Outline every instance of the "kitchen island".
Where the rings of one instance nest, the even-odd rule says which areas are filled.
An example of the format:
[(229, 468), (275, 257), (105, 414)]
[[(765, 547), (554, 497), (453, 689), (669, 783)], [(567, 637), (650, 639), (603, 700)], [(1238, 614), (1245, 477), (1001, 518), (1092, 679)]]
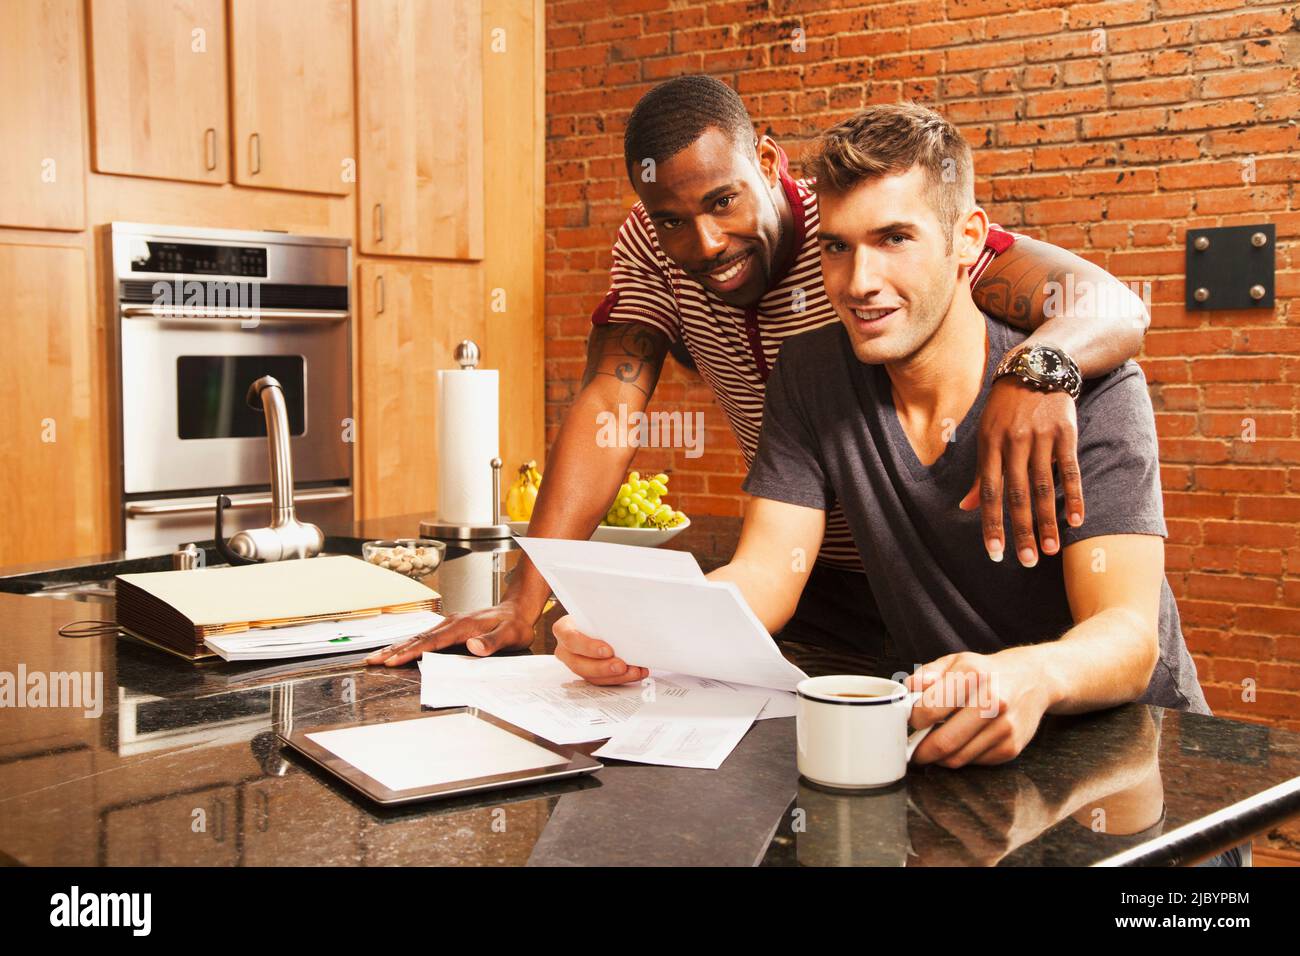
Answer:
[[(103, 684), (95, 707), (0, 707), (0, 862), (31, 865), (996, 865), (1180, 864), (1202, 861), (1300, 812), (1300, 733), (1135, 704), (1083, 716), (1046, 718), (1036, 738), (1016, 761), (997, 767), (915, 768), (894, 788), (860, 795), (828, 793), (798, 779), (793, 718), (758, 721), (717, 772), (612, 762), (587, 779), (383, 810), (279, 746), (275, 733), (345, 722), (393, 720), (419, 713), (419, 673), (415, 667), (366, 668), (353, 656), (303, 662), (189, 663), (117, 636), (59, 637), (59, 628), (75, 620), (113, 617), (111, 595), (73, 601), (0, 592), (0, 673), (87, 674)], [(426, 581), (455, 610), (496, 594), (519, 552), (508, 546), (500, 553), (451, 551), (448, 563)], [(692, 551), (707, 570), (728, 558), (738, 533), (738, 519), (700, 517), (670, 545)], [(21, 582), (81, 579), (120, 566), (121, 554), (21, 569), (0, 569), (0, 590), (33, 590)], [(352, 536), (329, 538), (326, 550), (354, 554), (362, 539), (411, 534), (418, 517), (358, 523)], [(893, 663), (795, 658), (810, 674), (846, 668), (892, 674)], [(554, 650), (550, 627), (563, 610), (553, 607), (535, 629), (534, 654)], [(129, 570), (169, 567), (168, 556), (138, 558)]]

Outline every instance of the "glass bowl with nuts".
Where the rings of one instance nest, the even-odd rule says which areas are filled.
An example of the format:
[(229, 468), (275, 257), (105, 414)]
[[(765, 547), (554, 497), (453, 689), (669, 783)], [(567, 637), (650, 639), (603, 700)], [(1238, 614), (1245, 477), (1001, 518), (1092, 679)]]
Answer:
[(362, 558), (368, 562), (403, 574), (416, 579), (422, 578), (438, 568), (446, 554), (446, 544), (440, 540), (421, 538), (365, 541), (362, 546)]

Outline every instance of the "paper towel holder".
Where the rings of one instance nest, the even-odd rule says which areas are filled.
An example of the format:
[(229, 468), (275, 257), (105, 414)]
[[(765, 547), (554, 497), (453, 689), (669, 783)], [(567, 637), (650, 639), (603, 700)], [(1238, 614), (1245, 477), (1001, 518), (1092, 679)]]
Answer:
[[(484, 525), (475, 525), (428, 520), (420, 521), (419, 536), (456, 541), (489, 540), (510, 538), (512, 534), (510, 527), (501, 520), (500, 474), (503, 462), (499, 456), (495, 456), (490, 460), (492, 492), (492, 523)], [(455, 349), (454, 358), (462, 370), (474, 369), (480, 360), (480, 352), (476, 343), (467, 339), (461, 341)]]
[(503, 462), (500, 457), (495, 457), (490, 460), (493, 510), (493, 523), (484, 525), (476, 525), (449, 523), (433, 520), (424, 520), (419, 523), (419, 536), (454, 541), (463, 541), (511, 538), (512, 531), (509, 525), (501, 521), (500, 475)]

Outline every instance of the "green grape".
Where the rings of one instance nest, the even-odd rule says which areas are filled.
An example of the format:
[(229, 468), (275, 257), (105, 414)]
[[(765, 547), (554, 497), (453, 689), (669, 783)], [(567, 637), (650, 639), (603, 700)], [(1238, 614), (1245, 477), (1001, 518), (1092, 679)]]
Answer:
[(654, 480), (657, 481), (666, 486), (669, 481), (669, 476), (663, 473), (659, 473), (654, 476)]
[(638, 482), (640, 477), (639, 472), (635, 471), (629, 472), (627, 482), (628, 480), (629, 485), (633, 485)]

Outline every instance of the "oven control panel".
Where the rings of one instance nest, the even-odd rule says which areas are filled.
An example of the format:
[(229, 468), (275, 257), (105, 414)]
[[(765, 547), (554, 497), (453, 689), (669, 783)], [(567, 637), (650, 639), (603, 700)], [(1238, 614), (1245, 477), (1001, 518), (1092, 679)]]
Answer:
[(266, 248), (228, 245), (217, 245), (149, 240), (143, 244), (146, 251), (133, 257), (130, 264), (131, 272), (209, 275), (264, 278), (267, 274), (267, 253)]

